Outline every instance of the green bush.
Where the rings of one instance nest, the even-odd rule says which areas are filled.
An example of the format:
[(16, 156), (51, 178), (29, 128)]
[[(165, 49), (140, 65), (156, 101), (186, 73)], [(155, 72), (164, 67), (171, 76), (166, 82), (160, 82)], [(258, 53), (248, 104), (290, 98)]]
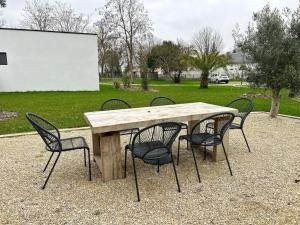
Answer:
[(131, 85), (131, 80), (129, 76), (128, 75), (124, 75), (122, 78), (122, 81), (124, 88), (129, 88)]
[(121, 83), (120, 79), (115, 79), (114, 78), (113, 83), (114, 88), (119, 89), (120, 89), (121, 85)]

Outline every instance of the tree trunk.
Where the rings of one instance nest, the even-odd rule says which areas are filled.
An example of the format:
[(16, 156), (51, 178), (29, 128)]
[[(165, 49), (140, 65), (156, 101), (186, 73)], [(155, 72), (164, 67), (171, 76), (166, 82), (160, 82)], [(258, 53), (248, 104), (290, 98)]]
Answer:
[(133, 80), (133, 53), (132, 49), (129, 49), (129, 57), (128, 68), (129, 72), (130, 82)]
[(208, 88), (208, 73), (204, 72), (201, 74), (201, 77), (200, 88)]
[(104, 75), (104, 65), (105, 64), (101, 63), (101, 76), (103, 79)]
[(275, 88), (277, 89), (272, 89), (272, 104), (270, 112), (270, 117), (272, 118), (276, 118), (278, 114), (279, 110), (280, 102), (280, 89), (279, 89)]

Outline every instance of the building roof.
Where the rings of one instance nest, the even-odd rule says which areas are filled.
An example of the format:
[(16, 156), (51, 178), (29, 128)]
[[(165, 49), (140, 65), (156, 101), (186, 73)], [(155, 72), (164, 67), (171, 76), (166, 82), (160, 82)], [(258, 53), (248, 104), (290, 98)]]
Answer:
[(230, 59), (230, 62), (233, 64), (243, 64), (248, 63), (250, 62), (249, 57), (246, 56), (246, 55), (239, 51), (235, 51), (237, 52), (229, 52), (228, 55)]
[(0, 28), (0, 30), (6, 30), (21, 31), (36, 32), (42, 32), (57, 33), (72, 34), (90, 35), (98, 35), (95, 33), (88, 33), (76, 32), (72, 32), (56, 31), (41, 30), (27, 29), (11, 28)]

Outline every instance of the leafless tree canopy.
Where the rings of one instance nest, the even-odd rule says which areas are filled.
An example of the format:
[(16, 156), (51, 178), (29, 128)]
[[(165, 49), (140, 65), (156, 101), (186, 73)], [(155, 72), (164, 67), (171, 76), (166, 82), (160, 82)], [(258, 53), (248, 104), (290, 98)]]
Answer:
[(132, 76), (133, 65), (134, 61), (134, 56), (136, 53), (135, 49), (140, 40), (144, 38), (151, 30), (151, 23), (148, 14), (140, 0), (107, 0), (107, 2), (103, 9), (99, 12), (102, 14), (109, 26), (113, 28), (113, 33), (123, 42), (126, 47), (127, 51), (127, 57), (129, 72)]
[(27, 28), (41, 30), (51, 30), (52, 28), (53, 14), (53, 7), (48, 0), (32, 0), (30, 1), (26, 1), (25, 6), (23, 10), (23, 19), (21, 23), (21, 25)]
[(85, 32), (90, 22), (90, 20), (89, 16), (87, 16), (81, 13), (76, 13), (74, 9), (72, 8), (70, 4), (59, 2), (55, 2), (53, 9), (53, 24), (52, 28), (53, 30), (69, 32)]
[(50, 1), (46, 0), (28, 0), (23, 10), (23, 19), (21, 23), (21, 26), (32, 29), (43, 30), (61, 31), (68, 32), (85, 32), (88, 26), (90, 21), (89, 16), (85, 16), (84, 14), (75, 12), (75, 11), (70, 4), (65, 3), (58, 1), (54, 3)]
[(105, 66), (108, 62), (108, 59), (113, 51), (115, 54), (116, 52), (118, 53), (122, 52), (122, 47), (118, 39), (113, 32), (113, 30), (111, 26), (107, 23), (106, 18), (103, 18), (93, 24), (98, 35), (98, 46), (99, 64), (101, 68), (101, 75), (105, 74), (104, 73)]
[(221, 35), (216, 31), (209, 27), (206, 27), (199, 31), (194, 34), (192, 42), (194, 49), (198, 51), (201, 55), (206, 55), (210, 53), (214, 53), (219, 52), (222, 50), (223, 45), (223, 41)]

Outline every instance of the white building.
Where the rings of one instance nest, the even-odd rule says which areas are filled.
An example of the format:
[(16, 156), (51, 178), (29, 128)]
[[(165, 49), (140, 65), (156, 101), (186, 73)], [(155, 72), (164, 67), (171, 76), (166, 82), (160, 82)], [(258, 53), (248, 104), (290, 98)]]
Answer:
[(4, 58), (7, 58), (7, 65), (0, 65), (0, 92), (27, 91), (68, 91), (99, 90), (98, 54), (97, 47), (97, 35), (95, 34), (42, 31), (37, 31), (21, 29), (0, 28), (0, 56), (2, 59), (2, 64), (6, 64)]

